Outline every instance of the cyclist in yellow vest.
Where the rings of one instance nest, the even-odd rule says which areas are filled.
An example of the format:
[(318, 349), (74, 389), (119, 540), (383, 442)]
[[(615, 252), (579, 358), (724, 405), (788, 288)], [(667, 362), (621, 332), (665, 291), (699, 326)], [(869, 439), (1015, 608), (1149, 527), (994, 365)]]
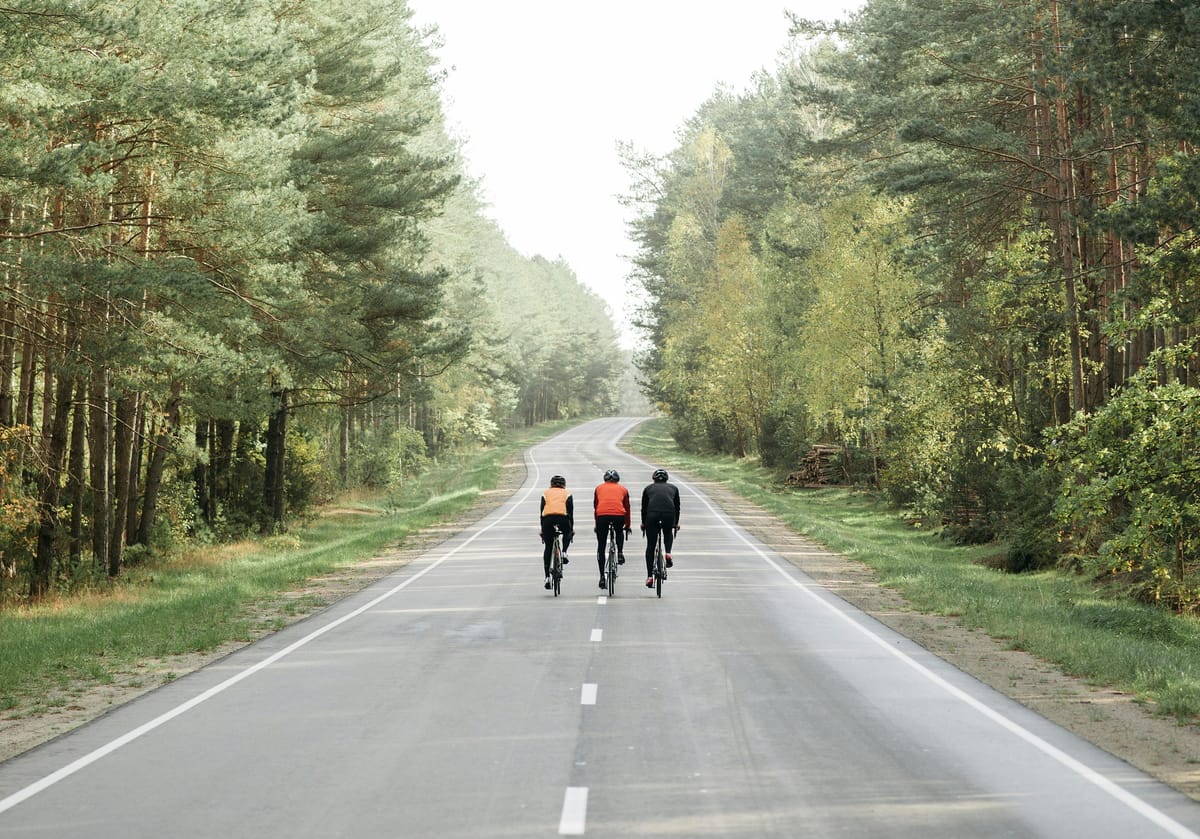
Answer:
[(566, 487), (565, 478), (556, 474), (550, 480), (550, 487), (542, 493), (540, 505), (540, 516), (541, 538), (544, 545), (543, 558), (546, 590), (551, 588), (550, 567), (556, 525), (562, 534), (562, 561), (564, 565), (568, 562), (567, 551), (573, 536), (573, 497)]

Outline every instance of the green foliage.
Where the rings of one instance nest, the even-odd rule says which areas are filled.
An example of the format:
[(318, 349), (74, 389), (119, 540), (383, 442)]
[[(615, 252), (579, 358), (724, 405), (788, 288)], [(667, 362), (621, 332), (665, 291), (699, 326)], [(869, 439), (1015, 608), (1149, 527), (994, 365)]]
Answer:
[(419, 431), (410, 427), (403, 427), (391, 433), (374, 435), (357, 442), (351, 455), (351, 471), (354, 485), (376, 490), (394, 490), (425, 471), (432, 462), (427, 454), (426, 441)]
[[(1193, 345), (1200, 314), (1196, 292), (1200, 111), (1194, 105), (1200, 85), (1199, 19), (1187, 5), (1114, 0), (1058, 5), (1050, 16), (1035, 4), (874, 0), (834, 27), (794, 19), (796, 36), (838, 36), (798, 47), (742, 96), (721, 89), (685, 124), (677, 149), (660, 160), (626, 154), (636, 179), (638, 275), (650, 299), (644, 324), (651, 347), (641, 358), (648, 394), (673, 418), (673, 437), (690, 450), (759, 454), (763, 463), (788, 471), (812, 443), (836, 443), (854, 480), (880, 487), (917, 522), (961, 542), (1007, 539), (1009, 570), (1045, 569), (1066, 545), (1079, 566), (1136, 587), (1143, 597), (1180, 609), (1195, 609), (1194, 533), (1200, 512), (1187, 444), (1192, 438), (1190, 392), (1200, 381), (1200, 358)], [(743, 331), (724, 302), (751, 314), (771, 388), (753, 408), (738, 403), (727, 350)], [(735, 218), (745, 227), (753, 258), (734, 295), (719, 278), (720, 231)]]
[(999, 469), (997, 479), (998, 509), (1002, 515), (996, 523), (997, 534), (1006, 546), (1005, 570), (1014, 573), (1042, 570), (1056, 566), (1059, 558), (1058, 530), (1053, 511), (1061, 480), (1057, 472), (1043, 464), (1016, 462)]
[(1151, 370), (1134, 378), (1104, 406), (1091, 416), (1080, 416), (1061, 429), (1062, 437), (1052, 449), (1064, 477), (1057, 512), (1074, 561), (1085, 571), (1135, 591), (1142, 598), (1181, 611), (1195, 612), (1200, 602), (1200, 506), (1200, 390), (1177, 382), (1159, 382)]
[(27, 568), (33, 551), (33, 542), (37, 521), (37, 500), (25, 477), (33, 456), (30, 444), (33, 429), (18, 427), (0, 428), (0, 603), (2, 603), (5, 583), (18, 576), (18, 568)]
[(320, 439), (315, 435), (305, 434), (302, 428), (289, 435), (286, 456), (288, 466), (285, 486), (289, 511), (301, 516), (311, 511), (315, 506), (327, 502), (332, 495), (336, 485), (324, 464), (324, 453)]
[[(39, 453), (36, 486), (0, 481), (0, 556), (32, 594), (79, 575), (73, 556), (95, 550), (110, 573), (118, 574), (129, 541), (137, 558), (171, 553), (185, 535), (204, 540), (233, 538), (257, 529), (280, 530), (348, 479), (384, 486), (411, 475), (423, 456), (492, 442), (506, 424), (613, 409), (621, 361), (607, 308), (576, 281), (568, 265), (517, 255), (485, 213), (444, 124), (430, 34), (413, 28), (406, 0), (304, 0), (284, 6), (259, 0), (170, 0), (149, 4), (100, 1), (7, 9), (0, 22), (0, 223), (0, 423), (42, 430), (27, 450)], [(117, 463), (132, 462), (129, 498), (117, 498)], [(113, 521), (119, 510), (133, 526)]]

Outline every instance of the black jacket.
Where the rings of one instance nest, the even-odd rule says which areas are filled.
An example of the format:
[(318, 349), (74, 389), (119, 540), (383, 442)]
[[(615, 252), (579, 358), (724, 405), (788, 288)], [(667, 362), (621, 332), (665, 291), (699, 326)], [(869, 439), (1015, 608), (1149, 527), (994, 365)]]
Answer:
[(641, 520), (644, 525), (649, 515), (665, 515), (670, 517), (671, 526), (678, 526), (680, 515), (680, 498), (677, 488), (669, 482), (660, 482), (647, 485), (642, 493), (641, 514)]

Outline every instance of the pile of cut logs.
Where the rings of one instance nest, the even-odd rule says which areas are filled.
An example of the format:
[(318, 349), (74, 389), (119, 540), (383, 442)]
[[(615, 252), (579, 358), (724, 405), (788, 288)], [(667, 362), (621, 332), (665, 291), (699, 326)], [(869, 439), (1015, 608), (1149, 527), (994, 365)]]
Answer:
[(842, 449), (839, 445), (817, 444), (809, 450), (801, 460), (798, 469), (787, 476), (786, 484), (790, 486), (817, 487), (842, 483), (843, 470), (840, 464)]

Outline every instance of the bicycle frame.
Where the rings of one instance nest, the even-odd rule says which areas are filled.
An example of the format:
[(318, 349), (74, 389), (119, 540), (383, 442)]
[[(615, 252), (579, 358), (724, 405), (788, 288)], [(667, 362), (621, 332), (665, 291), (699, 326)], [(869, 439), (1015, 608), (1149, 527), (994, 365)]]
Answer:
[(663, 533), (661, 530), (658, 534), (655, 552), (654, 567), (654, 571), (655, 587), (657, 596), (661, 599), (662, 593), (662, 584), (666, 577), (665, 563), (663, 545)]
[(616, 526), (610, 522), (608, 526), (607, 543), (605, 554), (605, 577), (609, 596), (615, 596), (615, 582), (617, 574)]
[(551, 573), (554, 596), (559, 596), (561, 587), (561, 580), (563, 575), (562, 552), (562, 534), (560, 529), (556, 525), (555, 530), (554, 543), (551, 558)]

